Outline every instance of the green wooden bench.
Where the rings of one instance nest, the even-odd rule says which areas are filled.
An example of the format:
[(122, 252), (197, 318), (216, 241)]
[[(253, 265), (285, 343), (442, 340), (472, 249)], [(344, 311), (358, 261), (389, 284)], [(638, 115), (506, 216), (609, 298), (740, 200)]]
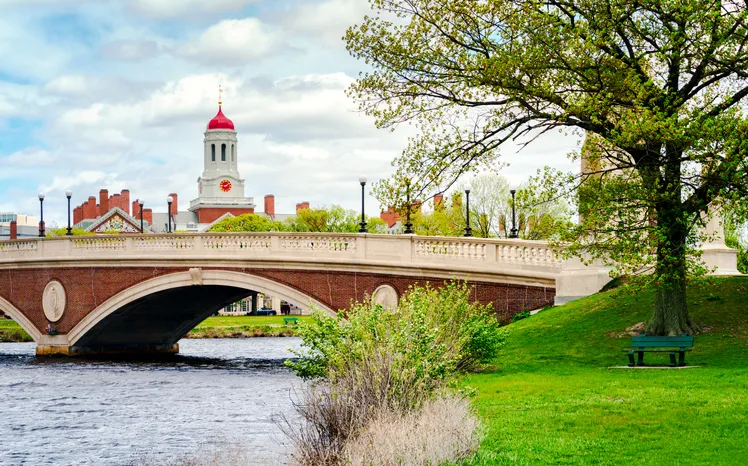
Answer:
[[(671, 367), (681, 366), (685, 366), (685, 352), (690, 350), (694, 343), (694, 337), (683, 334), (679, 336), (656, 336), (640, 335), (632, 337), (631, 348), (622, 350), (628, 353), (629, 365), (631, 367), (644, 365), (643, 358), (645, 352), (669, 352)], [(675, 353), (678, 353), (678, 360), (676, 365)], [(634, 357), (635, 352), (637, 354), (636, 363)]]
[(298, 321), (298, 318), (292, 317), (284, 317), (284, 325), (288, 325), (290, 324), (297, 325)]

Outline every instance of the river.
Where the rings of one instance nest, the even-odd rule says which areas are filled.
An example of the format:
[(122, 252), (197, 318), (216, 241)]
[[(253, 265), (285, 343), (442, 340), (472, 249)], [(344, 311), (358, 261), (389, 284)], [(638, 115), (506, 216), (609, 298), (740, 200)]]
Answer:
[(179, 355), (159, 360), (137, 361), (131, 360), (111, 361), (35, 358), (35, 343), (0, 343), (0, 465), (104, 465), (165, 464), (178, 458), (231, 445), (251, 458), (250, 464), (282, 464), (289, 445), (275, 421), (281, 415), (293, 417), (293, 399), (301, 385), (300, 381), (282, 362), (292, 354), (287, 349), (300, 346), (299, 338), (251, 338), (231, 339), (181, 340)]

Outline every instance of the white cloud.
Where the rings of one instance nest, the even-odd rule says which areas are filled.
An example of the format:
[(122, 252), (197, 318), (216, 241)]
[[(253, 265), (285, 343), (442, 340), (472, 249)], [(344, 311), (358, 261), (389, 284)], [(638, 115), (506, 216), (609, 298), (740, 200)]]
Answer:
[(163, 19), (210, 14), (219, 14), (231, 11), (237, 11), (257, 1), (255, 0), (131, 0), (129, 4), (130, 8), (137, 12), (152, 18)]
[(236, 67), (244, 65), (248, 62), (269, 56), (285, 46), (280, 34), (256, 18), (246, 18), (239, 20), (225, 20), (218, 23), (205, 30), (200, 37), (188, 43), (173, 48), (173, 53), (178, 56), (207, 64), (230, 66)]
[(135, 40), (119, 40), (106, 43), (101, 47), (100, 51), (103, 57), (108, 59), (126, 61), (138, 61), (153, 57), (159, 53), (159, 46), (155, 41), (149, 40), (145, 41)]
[(290, 15), (284, 17), (281, 21), (291, 30), (295, 33), (300, 32), (323, 39), (326, 43), (337, 44), (342, 44), (342, 39), (348, 27), (361, 22), (366, 14), (371, 11), (368, 0), (328, 0), (320, 2), (308, 2), (301, 4), (294, 8)]
[(0, 165), (8, 167), (39, 167), (53, 163), (56, 161), (57, 157), (49, 152), (38, 147), (29, 147), (11, 154), (8, 156), (0, 159)]

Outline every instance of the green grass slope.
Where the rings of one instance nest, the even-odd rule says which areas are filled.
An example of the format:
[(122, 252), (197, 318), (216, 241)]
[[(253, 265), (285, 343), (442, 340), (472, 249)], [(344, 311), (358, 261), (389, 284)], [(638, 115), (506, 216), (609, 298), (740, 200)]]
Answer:
[[(475, 405), (487, 428), (487, 436), (476, 458), (467, 464), (632, 464), (673, 465), (696, 464), (748, 464), (748, 278), (713, 279), (705, 287), (692, 287), (689, 293), (689, 309), (693, 318), (704, 330), (696, 338), (694, 350), (686, 355), (687, 364), (700, 367), (691, 369), (611, 369), (627, 364), (627, 357), (620, 350), (628, 345), (631, 336), (626, 329), (650, 318), (653, 300), (651, 292), (607, 292), (544, 311), (508, 326), (509, 338), (497, 361), (495, 369), (466, 377), (465, 384), (478, 390)], [(645, 363), (668, 365), (668, 354), (645, 354)]]

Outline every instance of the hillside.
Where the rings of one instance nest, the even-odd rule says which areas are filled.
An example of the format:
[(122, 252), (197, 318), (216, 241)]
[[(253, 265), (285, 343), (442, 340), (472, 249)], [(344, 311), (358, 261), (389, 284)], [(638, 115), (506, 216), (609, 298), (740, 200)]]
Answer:
[[(692, 287), (689, 293), (689, 308), (693, 318), (703, 329), (686, 361), (693, 369), (613, 369), (609, 367), (627, 365), (626, 355), (620, 351), (630, 340), (629, 328), (649, 318), (653, 301), (652, 292), (631, 293), (614, 290), (544, 311), (509, 326), (509, 339), (492, 370), (468, 376), (464, 383), (478, 390), (475, 404), (489, 431), (475, 464), (748, 464), (748, 285), (748, 278), (711, 279), (703, 288)], [(644, 362), (667, 364), (667, 354), (647, 354)]]

